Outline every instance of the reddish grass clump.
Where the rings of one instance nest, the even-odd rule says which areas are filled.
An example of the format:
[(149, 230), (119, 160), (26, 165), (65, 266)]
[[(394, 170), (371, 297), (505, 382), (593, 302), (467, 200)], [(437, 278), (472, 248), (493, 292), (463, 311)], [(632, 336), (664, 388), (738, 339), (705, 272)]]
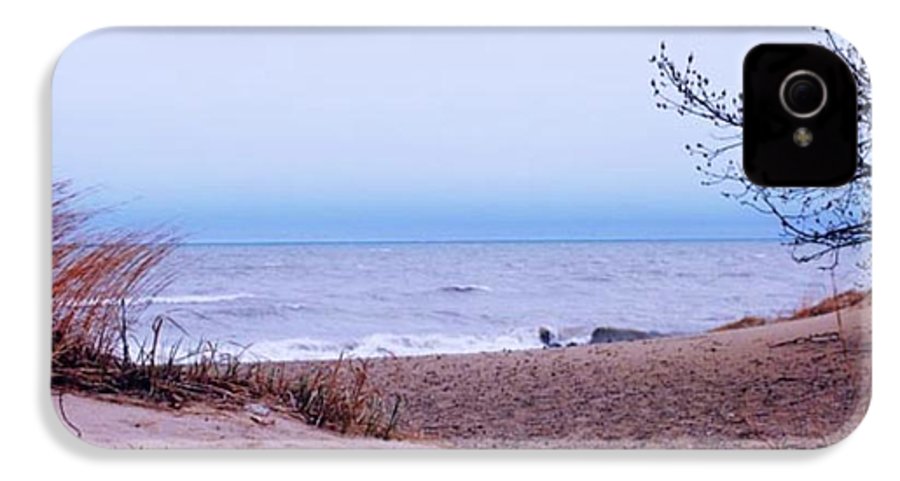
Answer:
[(812, 306), (800, 308), (787, 318), (793, 320), (816, 316), (830, 313), (849, 308), (865, 300), (871, 293), (855, 290), (849, 290), (827, 298)]
[(55, 182), (52, 188), (52, 363), (53, 367), (76, 364), (83, 361), (101, 361), (115, 356), (120, 345), (117, 341), (127, 323), (123, 311), (140, 298), (152, 296), (164, 287), (169, 279), (154, 269), (175, 249), (177, 239), (173, 235), (159, 232), (92, 232), (87, 225), (97, 212), (78, 207), (80, 195), (72, 190), (69, 182)]
[(799, 308), (791, 314), (787, 316), (770, 319), (756, 316), (748, 316), (736, 321), (712, 329), (708, 332), (716, 332), (760, 326), (772, 323), (797, 320), (831, 313), (846, 309), (860, 303), (870, 296), (872, 292), (866, 292), (855, 290), (849, 290), (829, 297), (811, 306)]
[(391, 402), (369, 382), (367, 362), (341, 359), (295, 376), (288, 376), (284, 365), (270, 363), (242, 364), (238, 356), (220, 352), (214, 342), (200, 341), (193, 350), (182, 352), (180, 342), (166, 349), (160, 344), (162, 326), (175, 321), (165, 316), (156, 316), (149, 326), (149, 338), (139, 343), (132, 326), (143, 304), (140, 299), (152, 297), (168, 284), (170, 277), (159, 269), (160, 264), (176, 248), (178, 239), (173, 235), (159, 232), (91, 232), (89, 222), (97, 212), (78, 208), (79, 196), (66, 181), (53, 184), (52, 223), (52, 385), (55, 391), (71, 390), (121, 395), (178, 408), (188, 402), (202, 403), (225, 409), (243, 409), (259, 404), (314, 425), (343, 432), (386, 438), (395, 437), (401, 398), (395, 396)]

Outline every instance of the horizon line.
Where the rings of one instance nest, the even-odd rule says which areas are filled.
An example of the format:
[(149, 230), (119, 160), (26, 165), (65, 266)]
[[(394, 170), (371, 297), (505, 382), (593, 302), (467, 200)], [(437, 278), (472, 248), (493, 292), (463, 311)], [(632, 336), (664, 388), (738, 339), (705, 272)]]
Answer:
[(712, 237), (634, 238), (488, 238), (484, 239), (472, 238), (446, 239), (293, 239), (285, 240), (271, 239), (249, 240), (196, 240), (180, 242), (179, 245), (295, 245), (336, 244), (445, 244), (532, 243), (569, 243), (662, 242), (747, 242), (780, 241), (779, 237), (726, 237), (720, 238)]

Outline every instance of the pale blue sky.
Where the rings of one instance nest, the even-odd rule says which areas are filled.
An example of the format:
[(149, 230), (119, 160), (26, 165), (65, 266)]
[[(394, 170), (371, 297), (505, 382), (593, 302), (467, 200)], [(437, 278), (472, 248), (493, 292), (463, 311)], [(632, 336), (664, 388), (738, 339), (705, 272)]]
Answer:
[(648, 82), (656, 71), (647, 61), (664, 39), (675, 59), (694, 51), (699, 67), (721, 86), (738, 90), (742, 55), (755, 44), (768, 41), (815, 41), (809, 30), (411, 30), (186, 30), (110, 29), (90, 34), (74, 42), (61, 57), (53, 81), (53, 178), (73, 179), (79, 187), (99, 187), (95, 202), (119, 206), (104, 222), (133, 228), (169, 224), (195, 241), (585, 238), (646, 238), (775, 237), (779, 230), (772, 220), (724, 200), (715, 188), (701, 187), (694, 160), (684, 153), (683, 144), (709, 139), (716, 132), (708, 125), (656, 110)]

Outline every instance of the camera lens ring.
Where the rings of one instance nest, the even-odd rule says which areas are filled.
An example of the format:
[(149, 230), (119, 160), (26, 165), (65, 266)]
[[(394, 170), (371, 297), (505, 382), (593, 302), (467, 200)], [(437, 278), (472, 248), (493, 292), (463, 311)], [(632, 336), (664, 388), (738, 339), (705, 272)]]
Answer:
[[(795, 117), (802, 119), (807, 119), (815, 116), (824, 108), (828, 100), (828, 92), (827, 87), (823, 79), (813, 71), (800, 69), (793, 72), (786, 76), (782, 82), (779, 89), (779, 96), (782, 107), (790, 114)], [(807, 77), (812, 79), (818, 84), (821, 91), (821, 100), (815, 108), (807, 112), (799, 112), (791, 107), (786, 95), (790, 83), (798, 77)]]

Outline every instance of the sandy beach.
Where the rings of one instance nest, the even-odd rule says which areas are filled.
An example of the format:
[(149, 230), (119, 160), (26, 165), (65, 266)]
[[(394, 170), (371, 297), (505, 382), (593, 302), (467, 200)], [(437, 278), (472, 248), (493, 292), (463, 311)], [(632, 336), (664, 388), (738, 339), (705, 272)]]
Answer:
[[(191, 406), (176, 410), (135, 403), (120, 397), (88, 397), (66, 393), (63, 397), (63, 409), (70, 424), (63, 423), (72, 434), (93, 445), (109, 448), (139, 449), (218, 448), (349, 448), (354, 449), (417, 448), (423, 445), (404, 441), (386, 441), (370, 438), (343, 436), (330, 431), (309, 426), (302, 422), (274, 412), (256, 421), (251, 413), (218, 410), (202, 406)], [(53, 403), (59, 417), (59, 395), (53, 395)]]
[[(247, 413), (215, 411), (196, 406), (174, 411), (67, 395), (64, 400), (67, 417), (89, 443), (119, 447), (345, 447), (368, 448), (397, 447), (624, 447), (747, 447), (816, 447), (834, 443), (849, 433), (863, 417), (870, 394), (870, 298), (839, 313), (692, 336), (553, 349), (375, 359), (370, 366), (371, 380), (385, 392), (405, 397), (400, 427), (417, 441), (403, 442), (343, 437), (274, 413), (266, 425), (253, 421)], [(316, 363), (297, 362), (290, 367), (300, 371)]]

